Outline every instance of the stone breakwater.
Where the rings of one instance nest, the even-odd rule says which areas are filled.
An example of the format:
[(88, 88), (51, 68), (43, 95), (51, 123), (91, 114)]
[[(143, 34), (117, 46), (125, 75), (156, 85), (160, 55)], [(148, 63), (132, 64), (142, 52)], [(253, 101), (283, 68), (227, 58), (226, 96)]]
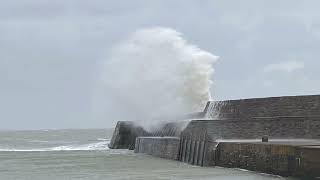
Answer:
[[(186, 121), (169, 123), (160, 127), (156, 130), (152, 132), (148, 132), (131, 122), (118, 122), (112, 140), (110, 144), (110, 148), (117, 148), (134, 149), (136, 153), (144, 153), (158, 157), (180, 161), (201, 166), (218, 166), (236, 168), (242, 168), (255, 171), (286, 176), (296, 176), (308, 179), (315, 179), (320, 178), (320, 95), (314, 95), (310, 96), (299, 96), (266, 98), (237, 100), (213, 102), (208, 102), (203, 112), (197, 114), (197, 116), (189, 116), (189, 124), (182, 130), (181, 125)], [(261, 142), (262, 137), (267, 138), (268, 142)]]

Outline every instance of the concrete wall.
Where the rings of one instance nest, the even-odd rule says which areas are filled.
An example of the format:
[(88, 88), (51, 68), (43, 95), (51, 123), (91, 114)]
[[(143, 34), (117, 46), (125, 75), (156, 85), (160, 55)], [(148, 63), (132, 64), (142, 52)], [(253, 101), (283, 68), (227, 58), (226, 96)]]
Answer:
[[(135, 152), (140, 153), (144, 153), (158, 157), (169, 159), (178, 160), (196, 165), (205, 166), (212, 166), (217, 165), (227, 167), (235, 167), (275, 174), (286, 176), (291, 175), (303, 177), (315, 177), (319, 176), (320, 168), (320, 149), (319, 145), (307, 146), (295, 146), (288, 144), (277, 144), (279, 145), (264, 143), (218, 143), (224, 140), (237, 139), (261, 139), (264, 135), (272, 139), (320, 139), (320, 95), (309, 96), (281, 97), (224, 101), (220, 102), (208, 102), (204, 112), (186, 116), (192, 118), (205, 116), (199, 120), (192, 120), (183, 131), (182, 128), (185, 122), (169, 123), (162, 125), (150, 132), (129, 122), (119, 122), (114, 132), (110, 146), (112, 148), (124, 148), (133, 149), (135, 146)], [(164, 136), (175, 136), (173, 137), (162, 137)]]
[(297, 151), (297, 154), (300, 159), (299, 166), (296, 173), (295, 174), (296, 176), (305, 177), (318, 177), (319, 180), (320, 178), (320, 146), (301, 146), (303, 147), (299, 147)]
[[(320, 139), (320, 134), (318, 130), (320, 127), (320, 95), (315, 95), (311, 96), (304, 96), (282, 97), (235, 100), (215, 102), (208, 102), (208, 103), (203, 113), (196, 113), (185, 116), (190, 118), (206, 116), (205, 118), (223, 120), (225, 121), (202, 121), (196, 122), (192, 121), (184, 131), (183, 136), (188, 139), (198, 139), (202, 136), (206, 136), (209, 141), (214, 141), (217, 139), (229, 139), (238, 138), (245, 139), (260, 138), (265, 135), (275, 138), (305, 138)], [(135, 125), (131, 122), (119, 122), (115, 130), (110, 144), (110, 148), (117, 148), (134, 149), (135, 138), (139, 136), (180, 136), (184, 122), (176, 123), (168, 123), (159, 127), (151, 132), (147, 132), (142, 128)]]
[(295, 138), (299, 139), (303, 138), (310, 139), (320, 139), (320, 117), (280, 117), (275, 118), (265, 118), (257, 120), (253, 118), (249, 120), (244, 121), (228, 120), (203, 120), (191, 121), (187, 127), (182, 133), (183, 138), (198, 139), (205, 136), (208, 140), (215, 141), (219, 139), (260, 139), (266, 134), (269, 138), (282, 139), (290, 138), (291, 139)]
[(147, 136), (159, 137), (166, 136), (175, 137), (179, 137), (181, 132), (187, 125), (189, 121), (177, 121), (175, 122), (168, 122), (163, 124), (159, 124), (157, 128), (153, 128), (147, 132), (148, 133), (144, 136)]
[[(136, 141), (135, 152), (144, 153), (159, 157), (178, 160), (196, 165), (205, 166), (217, 166), (242, 168), (257, 171), (285, 176), (312, 177), (320, 177), (320, 145), (316, 143), (320, 138), (320, 95), (308, 96), (284, 97), (237, 100), (218, 102), (208, 102), (204, 112), (197, 117), (206, 116), (197, 120), (192, 120), (183, 131), (174, 129), (175, 126), (169, 125), (162, 127), (147, 136), (162, 136), (165, 134), (180, 135), (180, 139), (176, 137), (170, 138), (152, 137), (139, 137)], [(269, 139), (292, 139), (287, 143), (255, 143), (249, 142), (248, 139), (260, 139), (264, 136), (268, 136)], [(293, 139), (309, 139), (310, 144), (306, 145), (297, 145)], [(231, 143), (230, 140), (237, 140), (242, 139), (242, 143), (235, 142)]]
[(158, 157), (175, 160), (179, 159), (178, 158), (179, 149), (180, 143), (180, 138), (176, 137), (139, 137), (137, 138), (136, 139), (135, 152), (138, 153), (143, 153)]
[(181, 136), (178, 160), (191, 164), (195, 165), (204, 166), (213, 166), (214, 164), (214, 154), (216, 146), (219, 143), (208, 141), (205, 137), (199, 138), (190, 138), (183, 136)]
[(233, 100), (225, 101), (209, 102), (205, 109), (205, 116), (209, 119), (226, 119), (245, 120), (249, 119), (253, 117), (265, 117), (288, 116), (297, 116), (301, 117), (320, 116), (320, 95), (313, 95), (311, 96), (295, 96), (283, 97), (261, 98), (251, 99)]
[[(217, 166), (233, 168), (241, 168), (264, 173), (275, 174), (283, 176), (294, 176), (301, 177), (305, 179), (311, 179), (316, 177), (320, 177), (320, 141), (304, 141), (297, 143), (289, 141), (285, 142), (271, 142), (267, 143), (257, 142), (227, 142), (213, 143), (205, 140), (187, 139), (175, 137), (138, 137), (136, 140), (135, 152), (148, 154), (157, 157), (173, 160), (178, 160), (196, 165), (205, 166)], [(313, 146), (303, 144), (314, 144)]]
[(128, 121), (119, 121), (116, 126), (114, 131), (113, 134), (111, 141), (109, 145), (109, 148), (114, 149), (128, 149), (133, 150), (135, 146), (135, 143), (136, 137), (144, 135), (148, 133), (142, 128), (137, 126), (132, 122)]
[(216, 160), (215, 164), (218, 166), (234, 168), (241, 168), (261, 172), (280, 175), (284, 176), (288, 176), (293, 175), (297, 168), (295, 156), (295, 149), (293, 146), (283, 145), (265, 144), (243, 143), (219, 143), (216, 154)]
[(284, 176), (295, 176), (302, 177), (305, 179), (311, 179), (315, 177), (320, 177), (320, 150), (318, 146), (312, 147), (280, 144), (258, 143), (238, 143), (224, 142), (219, 144), (215, 153), (215, 165), (224, 167), (248, 169), (249, 170)]
[(128, 149), (133, 150), (135, 146), (136, 138), (142, 136), (147, 136), (151, 137), (158, 136), (172, 136), (179, 137), (181, 132), (188, 122), (183, 121), (174, 122), (170, 122), (159, 125), (157, 128), (153, 128), (152, 130), (148, 131), (146, 130), (142, 127), (131, 121), (119, 121), (117, 124), (112, 137), (111, 141), (109, 145), (109, 148), (114, 149)]
[[(195, 120), (190, 122), (186, 128), (181, 134), (181, 142), (179, 160), (185, 162), (192, 164), (204, 166), (214, 166), (216, 156), (215, 154), (216, 146), (220, 140), (243, 139), (260, 139), (264, 136), (267, 136), (271, 139), (320, 139), (320, 119), (317, 117), (277, 117), (275, 118), (265, 118), (257, 120), (254, 118), (245, 121), (231, 120)], [(284, 174), (282, 172), (278, 172)]]

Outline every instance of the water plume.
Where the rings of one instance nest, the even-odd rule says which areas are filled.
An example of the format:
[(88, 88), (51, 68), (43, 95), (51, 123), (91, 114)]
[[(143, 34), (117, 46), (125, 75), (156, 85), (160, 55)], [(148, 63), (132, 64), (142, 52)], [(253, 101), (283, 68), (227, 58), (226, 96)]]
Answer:
[(102, 77), (104, 89), (109, 106), (105, 111), (112, 114), (117, 117), (117, 120), (133, 120), (147, 126), (156, 122), (180, 115), (197, 111), (202, 111), (207, 101), (211, 99), (210, 91), (210, 87), (214, 70), (212, 65), (216, 61), (218, 57), (191, 44), (186, 41), (181, 33), (169, 28), (156, 27), (139, 30), (130, 35), (127, 39), (116, 45), (112, 50), (103, 67), (103, 73)]

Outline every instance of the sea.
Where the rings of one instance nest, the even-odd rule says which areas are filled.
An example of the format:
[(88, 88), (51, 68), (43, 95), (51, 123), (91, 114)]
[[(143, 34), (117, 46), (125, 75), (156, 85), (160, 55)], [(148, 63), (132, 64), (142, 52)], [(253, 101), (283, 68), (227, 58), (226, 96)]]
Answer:
[(108, 149), (108, 145), (113, 131), (109, 129), (66, 129), (64, 130), (46, 130), (10, 131), (4, 130), (0, 131), (0, 180), (279, 180), (292, 179), (272, 175), (264, 174), (238, 169), (234, 169), (218, 167), (199, 167), (176, 161), (161, 159), (142, 154), (137, 154), (129, 150)]

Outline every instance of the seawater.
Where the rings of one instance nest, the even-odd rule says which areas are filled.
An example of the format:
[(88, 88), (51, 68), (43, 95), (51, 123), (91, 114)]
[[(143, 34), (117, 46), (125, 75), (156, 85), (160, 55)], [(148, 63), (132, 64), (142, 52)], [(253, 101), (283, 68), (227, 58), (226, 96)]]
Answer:
[(290, 179), (280, 177), (236, 169), (220, 168), (209, 168), (199, 167), (175, 161), (161, 159), (141, 154), (136, 154), (128, 150), (114, 150), (107, 148), (112, 131), (104, 129), (92, 129), (88, 130), (48, 130), (26, 131), (0, 131), (0, 180), (68, 180), (72, 179), (83, 180), (173, 180), (207, 180), (211, 179), (218, 180), (271, 180)]

